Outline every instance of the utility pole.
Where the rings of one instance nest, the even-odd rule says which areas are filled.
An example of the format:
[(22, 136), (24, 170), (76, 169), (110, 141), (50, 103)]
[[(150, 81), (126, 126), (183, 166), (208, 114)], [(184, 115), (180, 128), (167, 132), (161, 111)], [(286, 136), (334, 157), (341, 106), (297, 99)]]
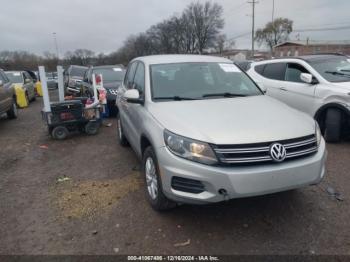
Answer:
[(275, 0), (271, 0), (273, 1), (272, 4), (272, 24), (274, 22), (274, 18), (275, 8)]
[(53, 32), (53, 35), (55, 46), (57, 58), (59, 61), (59, 53), (57, 41), (56, 32)]
[(255, 34), (255, 4), (259, 3), (258, 2), (257, 0), (253, 0), (247, 3), (252, 4), (252, 48), (251, 53), (252, 51), (251, 57), (254, 58), (254, 50), (255, 52), (254, 48)]

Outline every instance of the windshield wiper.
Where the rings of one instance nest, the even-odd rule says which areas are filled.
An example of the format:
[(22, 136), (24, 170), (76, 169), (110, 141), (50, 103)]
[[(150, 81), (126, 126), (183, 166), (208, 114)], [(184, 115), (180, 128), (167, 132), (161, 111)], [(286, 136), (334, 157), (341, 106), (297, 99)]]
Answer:
[(186, 97), (176, 96), (171, 96), (169, 97), (155, 97), (152, 99), (157, 100), (172, 100), (176, 101), (189, 100), (199, 100), (195, 98)]
[(238, 94), (226, 92), (224, 93), (217, 93), (205, 94), (202, 96), (203, 98), (210, 97), (225, 97), (229, 98), (234, 97), (243, 97), (247, 96), (242, 94)]
[(348, 74), (343, 73), (336, 71), (325, 71), (325, 73), (335, 75), (347, 77), (350, 77), (350, 75)]

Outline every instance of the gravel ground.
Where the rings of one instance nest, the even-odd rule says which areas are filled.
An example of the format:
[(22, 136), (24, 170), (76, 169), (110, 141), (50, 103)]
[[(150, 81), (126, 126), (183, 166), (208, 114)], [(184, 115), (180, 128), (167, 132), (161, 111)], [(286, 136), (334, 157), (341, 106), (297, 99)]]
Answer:
[[(204, 206), (181, 206), (169, 212), (159, 213), (153, 211), (145, 200), (144, 183), (139, 171), (139, 162), (131, 149), (119, 147), (116, 138), (116, 123), (113, 118), (111, 127), (102, 127), (98, 136), (75, 135), (64, 141), (54, 141), (48, 135), (40, 114), (42, 103), (40, 98), (29, 107), (21, 111), (17, 120), (0, 119), (0, 254), (205, 254), (345, 254), (350, 255), (350, 192), (350, 141), (345, 141), (340, 144), (328, 145), (329, 156), (327, 166), (328, 174), (321, 184), (303, 189), (266, 196), (234, 200), (216, 205)], [(337, 198), (328, 193), (330, 187), (341, 195)]]

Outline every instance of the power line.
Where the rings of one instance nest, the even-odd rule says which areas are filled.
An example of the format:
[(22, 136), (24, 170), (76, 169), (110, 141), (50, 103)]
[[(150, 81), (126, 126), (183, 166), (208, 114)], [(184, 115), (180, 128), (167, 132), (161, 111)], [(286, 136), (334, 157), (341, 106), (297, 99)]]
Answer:
[(293, 30), (293, 32), (304, 32), (321, 31), (336, 31), (350, 29), (350, 26), (339, 26), (341, 27), (336, 27), (320, 28), (315, 28), (299, 29)]

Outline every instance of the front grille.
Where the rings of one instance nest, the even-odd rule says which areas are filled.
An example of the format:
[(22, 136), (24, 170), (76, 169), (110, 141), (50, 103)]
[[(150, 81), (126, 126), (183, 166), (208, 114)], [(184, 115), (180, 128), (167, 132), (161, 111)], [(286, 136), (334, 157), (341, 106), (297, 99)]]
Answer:
[(190, 179), (178, 177), (174, 176), (173, 178), (172, 176), (171, 184), (172, 188), (176, 190), (189, 193), (193, 193), (197, 194), (201, 193), (205, 191), (205, 188), (201, 181)]
[(219, 161), (223, 164), (229, 165), (248, 164), (253, 163), (270, 162), (274, 162), (270, 154), (270, 147), (275, 143), (280, 143), (285, 147), (286, 151), (286, 159), (285, 161), (293, 159), (307, 156), (317, 152), (317, 141), (315, 135), (311, 135), (294, 139), (251, 144), (229, 145), (214, 145), (213, 148), (218, 157)]

